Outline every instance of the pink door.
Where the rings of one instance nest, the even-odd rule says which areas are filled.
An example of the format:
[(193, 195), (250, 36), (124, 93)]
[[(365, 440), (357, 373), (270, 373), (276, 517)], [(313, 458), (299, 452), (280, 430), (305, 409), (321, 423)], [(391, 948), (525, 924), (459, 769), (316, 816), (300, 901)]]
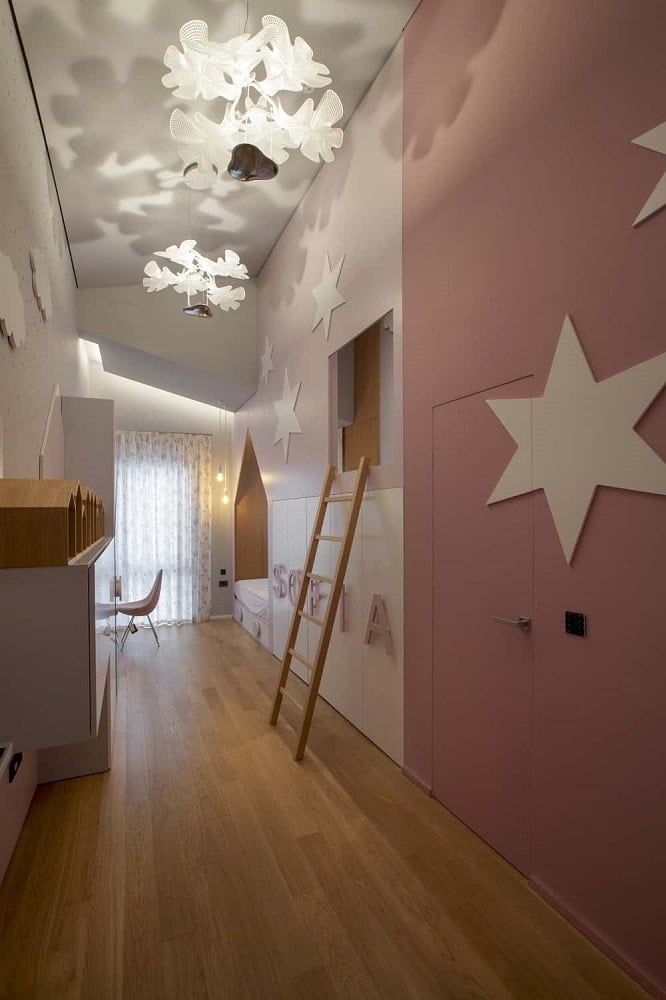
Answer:
[(532, 632), (508, 623), (532, 618), (534, 518), (533, 494), (487, 506), (487, 500), (515, 450), (515, 444), (486, 403), (487, 399), (533, 395), (533, 379), (528, 377), (435, 407), (434, 412), (434, 549), (433, 720), (434, 724), (433, 795), (524, 874), (530, 870), (529, 782), (531, 693), (533, 658)]

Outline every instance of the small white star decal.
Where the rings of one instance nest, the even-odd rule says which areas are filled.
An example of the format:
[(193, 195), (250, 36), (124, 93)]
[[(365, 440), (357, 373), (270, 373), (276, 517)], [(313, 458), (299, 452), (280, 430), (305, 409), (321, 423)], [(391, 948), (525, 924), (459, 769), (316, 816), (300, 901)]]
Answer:
[(565, 556), (570, 563), (597, 487), (602, 486), (666, 495), (666, 463), (633, 428), (662, 389), (666, 380), (666, 352), (600, 382), (596, 381), (585, 356), (571, 319), (566, 316), (543, 396), (532, 398), (485, 400), (519, 446), (489, 499), (490, 504), (543, 488)]
[(266, 336), (264, 353), (261, 358), (261, 368), (260, 383), (264, 384), (267, 388), (269, 381), (269, 373), (275, 369), (272, 363), (272, 356), (274, 345), (272, 341)]
[(330, 331), (332, 312), (346, 301), (337, 290), (337, 285), (345, 257), (344, 253), (335, 267), (331, 270), (330, 259), (327, 252), (325, 259), (324, 272), (322, 282), (313, 289), (312, 293), (317, 303), (317, 308), (312, 327), (313, 332), (321, 321), (323, 321), (326, 340), (328, 340)]
[(290, 389), (288, 370), (285, 368), (282, 400), (278, 400), (273, 403), (278, 419), (273, 445), (282, 442), (285, 462), (288, 462), (288, 455), (290, 435), (294, 433), (301, 433), (301, 428), (296, 417), (295, 409), (302, 382), (298, 382), (296, 386)]
[[(634, 227), (666, 206), (666, 174), (665, 172), (633, 223)], [(632, 140), (633, 143), (662, 154), (666, 154), (666, 121), (651, 130)]]

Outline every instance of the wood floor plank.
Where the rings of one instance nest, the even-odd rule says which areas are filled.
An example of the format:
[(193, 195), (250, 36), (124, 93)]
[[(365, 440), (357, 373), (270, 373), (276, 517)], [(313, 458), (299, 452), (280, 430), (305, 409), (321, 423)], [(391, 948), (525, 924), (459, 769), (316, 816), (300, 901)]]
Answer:
[(121, 659), (112, 772), (39, 788), (0, 892), (0, 1000), (166, 1000), (376, 1000), (642, 1000), (644, 992), (535, 894), (522, 877), (452, 815), (409, 783), (389, 760), (320, 698), (305, 760), (297, 765), (291, 757), (297, 714), (287, 706), (276, 730), (266, 724), (279, 664), (232, 621), (160, 630), (161, 649), (144, 629), (131, 636)]
[(329, 971), (335, 985), (336, 995), (351, 1000), (362, 997), (366, 1000), (381, 1000), (382, 994), (365, 961), (362, 952), (356, 948), (350, 936), (321, 888), (317, 887), (312, 891), (301, 895), (296, 902), (305, 922), (309, 934), (321, 957), (323, 967)]
[(148, 801), (128, 802), (127, 811), (126, 859), (126, 883), (124, 925), (123, 997), (133, 1000), (148, 1000), (164, 994), (159, 914), (151, 823), (150, 808)]
[(99, 857), (96, 869), (96, 880), (93, 893), (81, 988), (81, 997), (98, 997), (107, 1000), (123, 1000), (123, 975), (126, 879), (125, 874), (125, 844), (116, 840), (110, 842), (99, 840), (97, 849)]
[(197, 947), (196, 935), (177, 937), (162, 943), (162, 953), (165, 1000), (182, 1000), (186, 997), (190, 1000), (216, 1000), (215, 995), (209, 992), (204, 965)]

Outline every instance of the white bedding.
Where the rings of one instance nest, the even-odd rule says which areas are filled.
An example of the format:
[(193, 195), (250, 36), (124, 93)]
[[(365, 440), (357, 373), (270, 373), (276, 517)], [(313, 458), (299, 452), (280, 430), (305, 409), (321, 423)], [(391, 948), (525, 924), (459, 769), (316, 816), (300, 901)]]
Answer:
[(240, 601), (246, 609), (258, 617), (265, 618), (268, 616), (268, 607), (269, 595), (268, 586), (269, 582), (268, 579), (256, 579), (252, 580), (244, 580), (236, 581), (234, 587), (234, 592), (236, 599)]

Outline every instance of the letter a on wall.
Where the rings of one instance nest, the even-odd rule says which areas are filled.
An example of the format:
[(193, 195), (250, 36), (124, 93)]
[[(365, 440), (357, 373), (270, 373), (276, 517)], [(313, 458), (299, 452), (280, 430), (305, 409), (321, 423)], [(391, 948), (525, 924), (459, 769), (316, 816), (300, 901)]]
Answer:
[(385, 650), (388, 655), (393, 655), (394, 651), (394, 646), (391, 634), (390, 626), (385, 604), (382, 596), (374, 593), (373, 597), (364, 639), (365, 644), (370, 645), (373, 635), (379, 635), (384, 637)]

